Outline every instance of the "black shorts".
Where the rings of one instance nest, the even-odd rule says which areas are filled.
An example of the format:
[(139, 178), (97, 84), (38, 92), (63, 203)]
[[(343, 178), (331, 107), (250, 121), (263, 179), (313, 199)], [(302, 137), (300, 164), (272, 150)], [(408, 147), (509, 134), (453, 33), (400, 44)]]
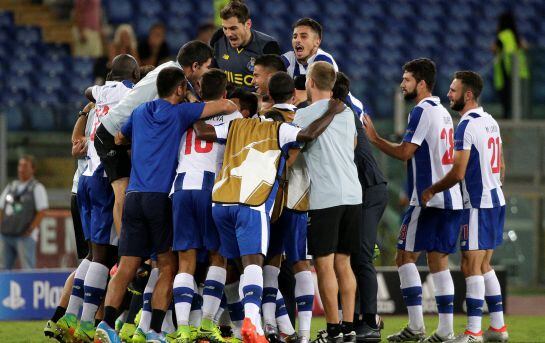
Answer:
[(172, 245), (172, 234), (173, 230), (172, 221), (172, 208), (171, 201), (167, 193), (135, 192), (129, 192), (126, 196), (124, 206), (121, 232), (119, 242), (119, 256), (135, 256), (145, 258), (150, 257), (152, 253), (160, 254), (168, 251)]
[(77, 200), (77, 194), (73, 193), (71, 195), (71, 212), (75, 237), (76, 247), (78, 259), (82, 259), (86, 257), (89, 251), (89, 247), (88, 243), (85, 238), (83, 230), (81, 218)]
[(107, 130), (102, 124), (97, 129), (95, 135), (94, 145), (98, 155), (104, 167), (110, 183), (116, 180), (130, 176), (131, 166), (131, 160), (128, 151), (131, 146), (123, 145), (116, 145), (114, 137)]
[(362, 204), (356, 205), (344, 205), (316, 210), (310, 210), (308, 213), (308, 227), (307, 236), (309, 253), (315, 257), (319, 257), (328, 255), (332, 253), (340, 253), (349, 255), (359, 251), (360, 236), (360, 227), (362, 224)]

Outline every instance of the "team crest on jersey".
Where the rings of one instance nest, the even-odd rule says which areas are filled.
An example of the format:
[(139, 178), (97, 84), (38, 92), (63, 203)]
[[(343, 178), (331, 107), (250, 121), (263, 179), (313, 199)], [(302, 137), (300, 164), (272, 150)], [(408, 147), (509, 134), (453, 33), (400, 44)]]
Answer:
[(247, 69), (251, 72), (253, 72), (254, 71), (255, 59), (254, 57), (251, 57), (250, 60), (247, 65)]
[(230, 56), (227, 54), (225, 54), (221, 57), (225, 60), (229, 60)]

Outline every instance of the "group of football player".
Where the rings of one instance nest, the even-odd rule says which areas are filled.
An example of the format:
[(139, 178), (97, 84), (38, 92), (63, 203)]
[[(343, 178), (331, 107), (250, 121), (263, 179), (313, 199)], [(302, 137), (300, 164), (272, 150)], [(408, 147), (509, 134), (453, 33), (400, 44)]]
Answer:
[[(432, 94), (436, 73), (435, 62), (423, 57), (404, 64), (401, 89), (406, 100), (415, 102), (402, 143), (392, 143), (379, 136), (362, 103), (349, 93), (350, 81), (338, 68), (332, 56), (320, 49), (323, 28), (314, 19), (302, 18), (293, 25), (292, 50), (282, 55), (277, 41), (253, 28), (247, 5), (233, 0), (221, 10), (222, 25), (209, 44), (195, 40), (183, 44), (175, 60), (156, 66), (140, 66), (131, 55), (116, 55), (105, 84), (90, 87), (84, 92), (89, 103), (78, 115), (72, 137), (72, 153), (78, 160), (71, 203), (80, 263), (68, 279), (58, 308), (44, 329), (45, 335), (63, 342), (268, 342), (308, 342), (311, 338), (311, 323), (315, 292), (310, 260), (316, 270), (318, 290), (328, 326), (316, 337), (316, 342), (380, 342), (382, 322), (376, 310), (377, 283), (373, 260), (378, 224), (387, 202), (386, 182), (370, 150), (370, 143), (386, 154), (406, 162), (410, 206), (404, 216), (398, 240), (396, 262), (409, 318), (407, 326), (387, 339), (392, 342), (418, 341), (431, 342), (506, 342), (508, 337), (503, 315), (501, 288), (490, 262), (495, 247), (501, 243), (506, 204), (501, 188), (505, 167), (498, 123), (477, 104), (484, 82), (475, 71), (456, 72), (448, 93), (451, 109), (462, 116), (455, 130), (450, 114)], [(466, 285), (467, 329), (455, 337), (453, 325), (454, 286), (447, 257), (456, 251), (459, 237)], [(422, 286), (416, 263), (421, 251), (425, 251), (433, 280), (439, 320), (437, 330), (427, 337), (422, 310)], [(485, 300), (491, 317), (489, 330), (481, 331), (482, 312)]]

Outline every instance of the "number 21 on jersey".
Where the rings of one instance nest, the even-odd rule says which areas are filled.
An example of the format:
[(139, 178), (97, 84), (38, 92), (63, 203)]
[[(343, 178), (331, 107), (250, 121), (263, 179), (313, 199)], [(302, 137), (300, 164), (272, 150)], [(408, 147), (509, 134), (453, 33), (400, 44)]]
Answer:
[(495, 173), (500, 173), (501, 165), (501, 145), (500, 138), (498, 137), (490, 137), (488, 141), (488, 149), (492, 149), (492, 156), (490, 162), (492, 170), (492, 173), (497, 174)]
[(450, 165), (454, 163), (454, 132), (453, 128), (449, 128), (447, 131), (447, 128), (443, 128), (441, 132), (440, 137), (441, 141), (445, 141), (444, 142), (446, 149), (446, 150), (442, 157), (441, 163), (444, 165)]

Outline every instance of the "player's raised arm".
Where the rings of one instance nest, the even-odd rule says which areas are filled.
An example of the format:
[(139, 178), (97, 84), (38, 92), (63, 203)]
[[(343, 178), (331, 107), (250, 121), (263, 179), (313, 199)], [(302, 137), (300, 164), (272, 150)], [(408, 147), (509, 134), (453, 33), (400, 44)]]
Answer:
[(205, 118), (213, 116), (220, 114), (226, 114), (234, 112), (238, 110), (236, 104), (230, 100), (226, 99), (222, 99), (218, 100), (207, 102), (201, 114), (200, 118)]
[(386, 154), (394, 158), (404, 161), (411, 159), (419, 145), (412, 143), (404, 141), (401, 143), (397, 143), (391, 142), (381, 137), (376, 130), (372, 121), (369, 115), (363, 116), (363, 120), (365, 128), (365, 132), (370, 142), (376, 146), (380, 150)]
[(342, 101), (334, 99), (329, 100), (329, 106), (324, 114), (298, 133), (297, 138), (297, 142), (308, 142), (316, 139), (319, 135), (323, 133), (332, 121), (335, 115), (340, 113), (344, 111), (346, 107)]

